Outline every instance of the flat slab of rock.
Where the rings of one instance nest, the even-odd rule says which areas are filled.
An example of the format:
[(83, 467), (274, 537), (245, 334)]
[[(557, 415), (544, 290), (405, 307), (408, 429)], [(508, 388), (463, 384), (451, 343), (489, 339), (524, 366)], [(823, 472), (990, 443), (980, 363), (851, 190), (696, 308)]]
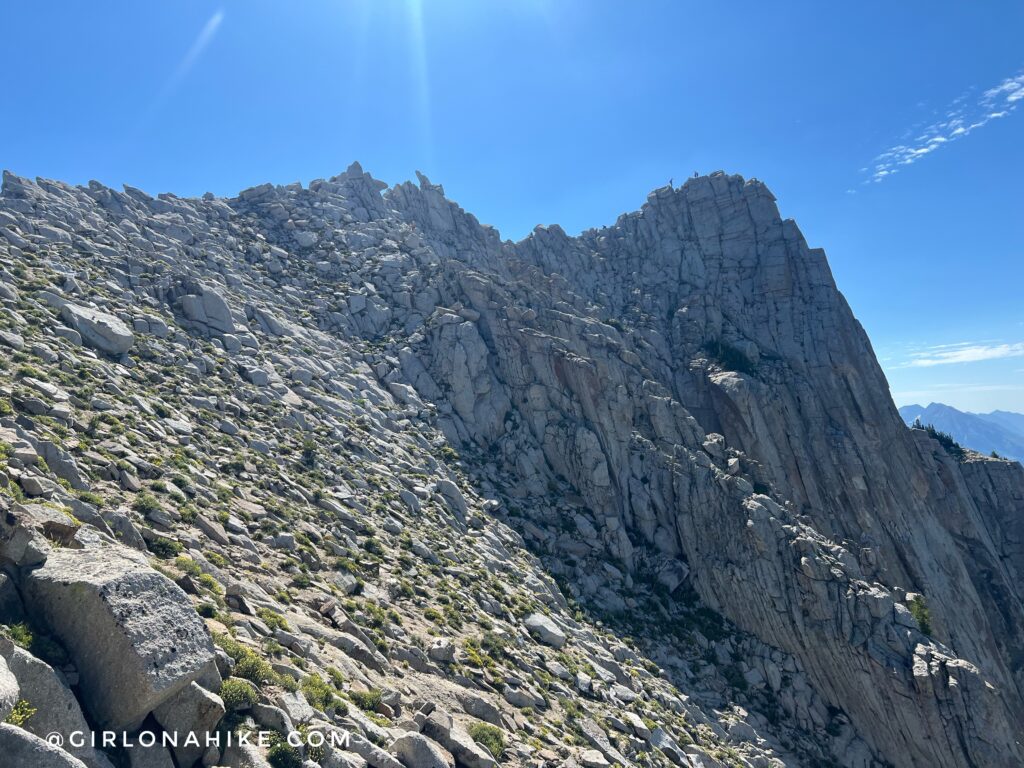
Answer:
[(62, 549), (52, 552), (44, 564), (26, 575), (23, 582), (26, 606), (60, 639), (80, 672), (84, 702), (101, 726), (113, 729), (133, 729), (153, 710), (179, 692), (215, 664), (214, 646), (205, 627), (183, 591), (166, 577), (149, 567), (142, 557), (115, 545), (99, 545), (81, 549)]
[(61, 309), (61, 315), (64, 320), (81, 334), (84, 343), (94, 348), (111, 355), (122, 355), (133, 346), (134, 335), (127, 325), (118, 318), (112, 315), (93, 308), (67, 303)]
[(561, 630), (553, 620), (541, 613), (533, 613), (524, 620), (524, 624), (530, 633), (543, 643), (556, 648), (561, 648), (567, 640), (566, 634)]

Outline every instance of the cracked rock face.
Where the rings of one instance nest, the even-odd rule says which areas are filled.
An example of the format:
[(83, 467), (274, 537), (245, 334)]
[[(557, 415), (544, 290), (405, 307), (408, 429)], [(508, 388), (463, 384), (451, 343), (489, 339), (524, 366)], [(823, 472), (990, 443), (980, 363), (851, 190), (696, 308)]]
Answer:
[[(408, 365), (408, 378), (429, 398), (434, 381), (452, 406), (447, 434), (505, 457), (527, 496), (553, 478), (564, 477), (585, 501), (595, 523), (583, 526), (585, 539), (630, 572), (642, 566), (651, 550), (685, 558), (693, 583), (704, 599), (760, 638), (801, 658), (830, 705), (842, 707), (882, 753), (923, 765), (993, 764), (1019, 750), (1021, 692), (1012, 661), (1021, 615), (1018, 583), (989, 537), (1005, 538), (1016, 516), (1002, 509), (983, 515), (970, 488), (979, 460), (960, 467), (902, 428), (865, 335), (834, 285), (822, 252), (808, 248), (793, 222), (780, 219), (771, 194), (759, 183), (720, 175), (653, 192), (642, 212), (621, 217), (614, 227), (567, 238), (558, 228), (540, 229), (520, 244), (479, 243), (430, 228), (438, 208), (458, 216), (433, 188), (404, 186), (392, 193), (400, 209), (453, 256), (443, 267), (450, 293), (441, 303), (466, 305), (479, 318), (454, 324), (444, 309), (425, 320), (416, 364)], [(462, 336), (488, 339), (487, 364), (473, 371), (489, 401), (500, 390), (513, 406), (503, 413), (470, 400), (447, 330), (473, 324)], [(901, 588), (941, 596), (939, 637), (964, 655), (934, 647), (925, 663), (918, 654), (931, 644), (899, 601)], [(710, 432), (723, 434), (730, 460), (705, 443)], [(1016, 489), (990, 498), (1019, 498), (1020, 468), (1007, 470)], [(978, 567), (999, 586), (980, 584)]]
[[(70, 686), (97, 721), (132, 730), (149, 717), (213, 731), (228, 710), (248, 726), (352, 732), (351, 745), (305, 756), (324, 765), (679, 765), (1008, 766), (1024, 763), (1023, 471), (1019, 464), (947, 451), (900, 419), (867, 338), (834, 283), (823, 251), (811, 248), (762, 183), (718, 173), (654, 191), (640, 210), (572, 238), (555, 225), (512, 244), (453, 203), (427, 178), (389, 188), (355, 165), (331, 180), (247, 189), (237, 197), (192, 199), (5, 176), (0, 203), (0, 341), (15, 363), (1, 370), (0, 625), (27, 621), (65, 649)], [(264, 764), (266, 749), (176, 750), (179, 764)], [(10, 712), (24, 693), (14, 680), (0, 686), (0, 707)], [(25, 728), (3, 737), (37, 750)]]

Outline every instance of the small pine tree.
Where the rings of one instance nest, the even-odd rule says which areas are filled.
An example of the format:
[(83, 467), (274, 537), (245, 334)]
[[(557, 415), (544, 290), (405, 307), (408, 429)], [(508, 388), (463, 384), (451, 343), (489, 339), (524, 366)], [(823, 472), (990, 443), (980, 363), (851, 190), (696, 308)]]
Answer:
[(302, 460), (305, 465), (312, 467), (316, 465), (317, 451), (317, 446), (315, 441), (311, 438), (307, 438), (303, 440), (302, 449)]

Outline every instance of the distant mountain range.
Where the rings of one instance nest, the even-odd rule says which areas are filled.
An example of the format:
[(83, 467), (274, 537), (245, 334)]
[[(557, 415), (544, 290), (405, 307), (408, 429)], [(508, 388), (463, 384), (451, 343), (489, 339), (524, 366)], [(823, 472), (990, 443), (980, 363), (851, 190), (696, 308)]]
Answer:
[(899, 412), (906, 423), (911, 426), (918, 418), (923, 425), (931, 424), (937, 429), (950, 435), (963, 446), (987, 454), (993, 451), (1006, 458), (1024, 461), (1024, 414), (1005, 411), (995, 411), (983, 414), (964, 412), (942, 403), (932, 403), (925, 407), (918, 405), (908, 405), (900, 408)]

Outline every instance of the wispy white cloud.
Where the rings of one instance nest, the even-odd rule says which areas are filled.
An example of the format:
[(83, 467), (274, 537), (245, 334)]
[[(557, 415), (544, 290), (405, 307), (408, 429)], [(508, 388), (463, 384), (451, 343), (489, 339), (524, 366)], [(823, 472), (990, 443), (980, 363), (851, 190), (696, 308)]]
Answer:
[(910, 353), (909, 359), (894, 368), (912, 368), (931, 367), (941, 365), (958, 364), (1009, 358), (1024, 357), (1024, 342), (1009, 343), (987, 342), (965, 342), (953, 344), (938, 345)]
[(1024, 100), (1024, 72), (1020, 72), (977, 96), (971, 91), (955, 99), (944, 112), (942, 117), (918, 130), (913, 131), (906, 140), (887, 149), (876, 157), (869, 167), (860, 170), (869, 176), (863, 183), (879, 183), (951, 143), (967, 136), (995, 120), (1005, 118), (1017, 109)]

